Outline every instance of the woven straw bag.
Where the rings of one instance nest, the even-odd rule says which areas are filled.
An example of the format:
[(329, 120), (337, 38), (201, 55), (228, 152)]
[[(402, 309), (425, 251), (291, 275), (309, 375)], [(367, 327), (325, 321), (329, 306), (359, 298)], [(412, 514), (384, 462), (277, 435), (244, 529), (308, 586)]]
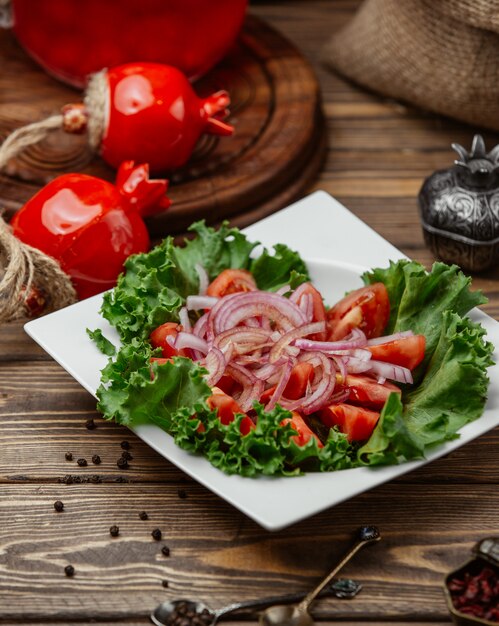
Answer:
[(477, 125), (499, 130), (499, 0), (365, 0), (353, 19), (331, 39), (325, 50), (325, 60), (328, 65), (359, 84), (386, 95), (407, 101), (415, 105)]

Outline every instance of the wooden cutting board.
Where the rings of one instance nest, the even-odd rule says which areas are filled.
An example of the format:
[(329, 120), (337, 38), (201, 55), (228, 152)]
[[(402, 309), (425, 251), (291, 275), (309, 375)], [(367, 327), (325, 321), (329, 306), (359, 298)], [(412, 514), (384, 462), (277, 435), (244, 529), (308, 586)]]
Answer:
[[(326, 137), (318, 84), (310, 65), (290, 42), (260, 19), (248, 15), (238, 42), (223, 61), (194, 86), (201, 97), (221, 88), (229, 90), (232, 100), (230, 121), (236, 128), (235, 136), (227, 138), (203, 137), (185, 168), (168, 173), (171, 183), (169, 194), (174, 203), (166, 213), (149, 219), (148, 225), (153, 236), (183, 233), (193, 221), (204, 218), (213, 225), (227, 218), (236, 226), (245, 226), (283, 207), (298, 196), (311, 182), (320, 168), (326, 151)], [(0, 32), (0, 137), (4, 137), (16, 127), (45, 117), (58, 111), (63, 104), (81, 100), (81, 94), (45, 74), (23, 51), (9, 32)], [(7, 173), (0, 174), (0, 203), (9, 217), (48, 180), (64, 172), (78, 171), (113, 180), (115, 172), (88, 149), (84, 138), (57, 131), (39, 145), (31, 147), (10, 164)]]

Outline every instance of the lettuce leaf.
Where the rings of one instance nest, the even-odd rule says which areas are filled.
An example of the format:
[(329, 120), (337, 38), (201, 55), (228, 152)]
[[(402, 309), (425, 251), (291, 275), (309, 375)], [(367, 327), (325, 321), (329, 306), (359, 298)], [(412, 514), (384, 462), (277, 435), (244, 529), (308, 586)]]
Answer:
[(104, 354), (108, 356), (114, 356), (116, 353), (116, 348), (112, 342), (103, 335), (102, 330), (98, 328), (92, 331), (87, 327), (86, 332), (89, 337), (96, 345), (99, 350)]
[(203, 402), (211, 393), (210, 387), (205, 382), (203, 376), (206, 371), (190, 359), (176, 356), (173, 361), (160, 365), (156, 362), (149, 362), (153, 352), (148, 344), (136, 339), (122, 347), (114, 361), (109, 362), (102, 372), (102, 383), (97, 392), (99, 401), (97, 407), (105, 416), (127, 426), (131, 426), (150, 421), (155, 422), (167, 431), (171, 431), (178, 415), (186, 415), (190, 418), (199, 410), (204, 410)]

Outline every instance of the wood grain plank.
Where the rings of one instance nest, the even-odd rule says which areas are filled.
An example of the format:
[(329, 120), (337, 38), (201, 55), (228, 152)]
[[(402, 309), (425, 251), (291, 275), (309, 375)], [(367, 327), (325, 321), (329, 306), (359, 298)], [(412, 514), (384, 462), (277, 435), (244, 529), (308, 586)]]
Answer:
[[(367, 522), (379, 525), (384, 539), (349, 565), (344, 574), (358, 579), (364, 586), (362, 594), (353, 602), (324, 601), (316, 612), (325, 619), (352, 619), (357, 616), (368, 620), (445, 619), (446, 609), (441, 587), (444, 574), (466, 559), (472, 542), (499, 531), (499, 493), (486, 486), (476, 486), (466, 494), (460, 485), (435, 486), (421, 485), (408, 490), (402, 485), (391, 484), (379, 488), (272, 536), (198, 484), (188, 487), (188, 498), (180, 500), (171, 485), (89, 485), (83, 494), (73, 486), (3, 485), (0, 496), (0, 613), (4, 618), (25, 617), (64, 619), (97, 615), (102, 619), (144, 616), (163, 598), (199, 597), (215, 608), (238, 598), (248, 599), (266, 594), (308, 589), (344, 551), (353, 529)], [(156, 527), (162, 528), (164, 540), (160, 543), (151, 540), (150, 531)], [(69, 562), (77, 569), (73, 579), (64, 577), (63, 568)], [(66, 507), (61, 515), (54, 512), (52, 502), (59, 497)], [(107, 531), (113, 523), (120, 526), (120, 536), (113, 540)], [(165, 559), (159, 551), (162, 544), (170, 546), (171, 556)], [(142, 522), (137, 516), (142, 508), (148, 512), (149, 520)], [(167, 591), (160, 586), (163, 578), (170, 582)]]

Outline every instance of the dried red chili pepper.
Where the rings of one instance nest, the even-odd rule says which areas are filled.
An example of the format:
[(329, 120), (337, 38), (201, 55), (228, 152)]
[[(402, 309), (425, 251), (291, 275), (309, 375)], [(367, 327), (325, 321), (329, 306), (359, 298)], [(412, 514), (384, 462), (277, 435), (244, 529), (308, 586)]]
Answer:
[[(492, 622), (499, 622), (499, 572), (495, 569), (485, 564), (480, 570), (471, 572), (469, 571), (462, 572), (460, 576), (455, 576), (447, 583), (447, 587), (451, 595), (452, 602), (456, 610), (463, 614), (472, 616)], [(476, 567), (477, 560), (472, 565)]]

